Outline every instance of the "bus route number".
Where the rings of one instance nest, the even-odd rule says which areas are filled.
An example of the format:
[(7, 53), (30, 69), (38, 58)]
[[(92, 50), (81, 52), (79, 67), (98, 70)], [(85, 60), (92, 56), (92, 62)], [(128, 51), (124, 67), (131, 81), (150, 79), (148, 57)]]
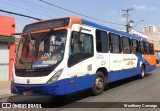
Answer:
[(45, 53), (40, 57), (43, 58), (50, 58), (51, 57), (51, 53)]

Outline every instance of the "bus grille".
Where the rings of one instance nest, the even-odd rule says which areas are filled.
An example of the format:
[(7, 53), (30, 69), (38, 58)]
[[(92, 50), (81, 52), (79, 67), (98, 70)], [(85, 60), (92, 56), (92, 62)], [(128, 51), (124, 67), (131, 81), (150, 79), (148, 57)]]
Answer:
[(20, 86), (16, 86), (16, 88), (18, 92), (18, 93), (23, 94), (23, 91), (32, 91), (33, 94), (40, 94), (42, 92), (43, 88), (42, 86), (34, 87), (26, 87)]

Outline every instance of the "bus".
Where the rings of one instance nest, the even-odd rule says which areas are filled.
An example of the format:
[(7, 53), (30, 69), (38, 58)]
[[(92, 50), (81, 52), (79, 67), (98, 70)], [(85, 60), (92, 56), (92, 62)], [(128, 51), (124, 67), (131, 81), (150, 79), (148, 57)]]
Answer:
[(104, 26), (76, 17), (72, 17), (67, 17), (48, 20), (40, 21), (35, 23), (29, 24), (25, 26), (22, 32), (20, 41), (17, 50), (13, 72), (11, 86), (11, 91), (13, 94), (28, 95), (64, 95), (76, 92), (87, 89), (89, 89), (93, 95), (98, 95), (103, 93), (105, 87), (110, 83), (127, 78), (134, 76), (138, 76), (143, 79), (148, 73), (156, 68), (156, 61), (153, 43), (145, 38), (133, 35)]

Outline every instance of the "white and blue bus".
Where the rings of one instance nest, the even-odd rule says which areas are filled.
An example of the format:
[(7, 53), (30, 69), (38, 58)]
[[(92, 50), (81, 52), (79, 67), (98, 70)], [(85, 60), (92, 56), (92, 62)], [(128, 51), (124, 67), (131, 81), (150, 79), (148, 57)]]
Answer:
[(134, 76), (139, 75), (140, 78), (142, 78), (149, 72), (156, 68), (156, 62), (154, 48), (152, 42), (138, 36), (133, 35), (120, 31), (115, 30), (77, 17), (67, 17), (65, 18), (60, 18), (37, 22), (32, 24), (26, 25), (22, 33), (21, 37), (16, 54), (14, 67), (11, 85), (11, 91), (13, 94), (28, 95), (64, 95), (86, 89), (91, 89), (92, 94), (97, 95), (101, 94), (107, 84), (115, 81)]

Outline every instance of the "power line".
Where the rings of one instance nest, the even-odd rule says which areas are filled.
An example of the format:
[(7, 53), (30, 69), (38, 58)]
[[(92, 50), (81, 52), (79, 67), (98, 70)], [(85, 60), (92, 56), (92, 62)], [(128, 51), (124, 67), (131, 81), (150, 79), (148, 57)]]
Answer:
[(139, 23), (144, 21), (145, 20), (141, 20), (138, 22), (133, 26), (132, 27), (129, 32), (133, 30)]
[[(31, 22), (31, 19), (26, 18), (25, 20), (23, 16), (23, 18), (24, 19), (18, 17), (22, 17), (22, 16), (17, 15), (13, 15), (13, 17), (14, 17), (16, 21), (17, 19), (19, 23), (20, 22), (26, 23), (27, 22)], [(6, 12), (1, 12), (3, 16), (3, 13), (6, 14), (4, 13)], [(8, 15), (9, 15), (9, 14), (8, 13)], [(34, 21), (34, 20), (33, 19), (33, 21)]]
[[(23, 9), (37, 13), (43, 15), (50, 17), (51, 17), (51, 16), (45, 13), (46, 14), (42, 13), (36, 11), (28, 10), (28, 6), (27, 8), (21, 7), (14, 5), (12, 5), (19, 8), (23, 8)], [(26, 6), (26, 4), (18, 2), (19, 1), (11, 0), (13, 2), (17, 4), (23, 5)], [(27, 5), (30, 7), (31, 9), (31, 7), (35, 9), (35, 7), (30, 5)]]
[(34, 19), (39, 21), (43, 19), (41, 19), (30, 16), (17, 13), (4, 10), (0, 9), (1, 12), (4, 12), (10, 14), (16, 15), (28, 18)]
[(66, 11), (74, 14), (82, 16), (88, 18), (99, 21), (107, 23), (115, 24), (116, 25), (120, 25), (124, 26), (125, 25), (117, 23), (106, 21), (92, 17), (86, 15), (73, 11), (72, 11), (68, 9), (66, 9), (64, 8), (53, 4), (42, 0), (39, 0), (39, 1), (44, 3), (55, 7)]
[[(51, 15), (53, 13), (58, 15), (62, 15), (62, 14), (59, 14), (63, 12), (59, 12), (55, 10), (53, 11), (53, 9), (49, 9), (48, 11), (46, 8), (48, 7), (44, 7), (45, 6), (38, 5), (33, 3), (30, 3), (25, 1), (15, 1), (15, 0), (11, 0), (13, 2), (14, 1), (16, 3), (21, 5), (23, 5), (28, 7), (29, 6), (30, 8), (33, 8), (38, 10), (40, 10), (45, 12), (45, 15), (46, 15), (46, 12), (47, 12), (51, 14), (49, 16), (51, 17)], [(57, 12), (57, 13), (54, 13), (54, 12)], [(51, 11), (49, 12), (49, 10)], [(47, 14), (48, 17), (48, 14)], [(53, 12), (51, 13), (51, 12)], [(53, 16), (52, 17), (53, 17)]]
[[(22, 7), (14, 5), (15, 4), (11, 4), (3, 1), (1, 2), (5, 3), (6, 6), (6, 4), (12, 6), (25, 10), (39, 14), (47, 16), (49, 16), (49, 15), (38, 12), (31, 10), (27, 8)], [(15, 1), (14, 3), (16, 3)], [(50, 15), (50, 17), (51, 17), (51, 16)]]
[[(35, 6), (41, 10), (44, 9), (42, 10), (46, 11), (50, 12), (49, 11), (53, 13), (54, 12), (59, 15), (61, 15), (66, 14), (64, 15), (69, 15), (69, 14), (59, 11), (56, 10), (48, 7), (44, 7), (44, 6), (37, 4), (32, 3), (34, 2), (31, 3), (27, 1), (22, 1), (22, 0), (20, 1), (30, 5), (34, 5)], [(48, 9), (49, 10), (47, 10), (47, 9)], [(62, 14), (62, 13), (63, 13), (63, 14)]]

